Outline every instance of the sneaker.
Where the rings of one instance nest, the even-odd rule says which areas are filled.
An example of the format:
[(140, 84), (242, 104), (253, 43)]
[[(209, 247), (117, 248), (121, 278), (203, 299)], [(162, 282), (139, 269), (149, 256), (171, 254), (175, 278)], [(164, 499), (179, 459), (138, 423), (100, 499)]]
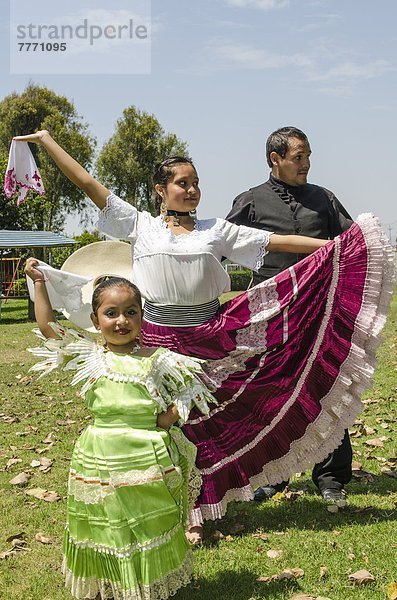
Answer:
[(255, 491), (254, 496), (254, 500), (258, 502), (269, 500), (277, 493), (277, 490), (272, 486), (262, 486), (264, 487), (260, 487)]
[(328, 503), (335, 504), (339, 508), (344, 508), (347, 504), (346, 495), (344, 491), (345, 490), (341, 490), (329, 488), (325, 488), (325, 489), (320, 491), (321, 494), (324, 501)]

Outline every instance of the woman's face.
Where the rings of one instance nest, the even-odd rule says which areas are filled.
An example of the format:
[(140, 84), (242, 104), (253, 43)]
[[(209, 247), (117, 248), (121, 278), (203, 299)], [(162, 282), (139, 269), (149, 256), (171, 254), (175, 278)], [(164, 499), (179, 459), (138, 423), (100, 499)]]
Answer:
[(173, 171), (173, 175), (170, 181), (164, 187), (160, 185), (156, 185), (156, 191), (160, 194), (168, 209), (185, 212), (192, 211), (196, 208), (200, 201), (201, 193), (199, 186), (199, 179), (196, 171), (192, 165), (183, 163), (174, 167)]

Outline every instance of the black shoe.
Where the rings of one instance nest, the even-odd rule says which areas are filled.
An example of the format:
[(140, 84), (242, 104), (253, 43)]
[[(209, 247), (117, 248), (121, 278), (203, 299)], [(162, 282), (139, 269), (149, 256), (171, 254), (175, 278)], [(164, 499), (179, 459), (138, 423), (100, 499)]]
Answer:
[(340, 508), (344, 508), (347, 504), (346, 496), (344, 491), (336, 489), (330, 488), (324, 488), (326, 489), (320, 490), (323, 500), (329, 503), (336, 504)]
[(277, 493), (277, 490), (272, 486), (262, 486), (264, 487), (260, 487), (255, 491), (254, 496), (254, 500), (258, 502), (269, 500)]

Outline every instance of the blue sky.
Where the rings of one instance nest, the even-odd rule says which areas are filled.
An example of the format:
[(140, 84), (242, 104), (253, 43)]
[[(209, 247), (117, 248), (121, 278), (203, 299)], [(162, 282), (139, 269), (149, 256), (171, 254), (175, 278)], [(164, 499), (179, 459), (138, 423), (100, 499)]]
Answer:
[[(375, 212), (380, 218), (388, 235), (397, 236), (397, 216), (393, 173), (396, 168), (397, 112), (397, 3), (393, 0), (205, 0), (188, 3), (176, 0), (153, 0), (151, 4), (152, 26), (152, 65), (150, 74), (121, 74), (49, 75), (41, 74), (11, 75), (9, 66), (8, 15), (3, 12), (1, 28), (0, 98), (14, 91), (21, 92), (29, 81), (46, 86), (74, 101), (77, 110), (88, 123), (100, 146), (112, 134), (116, 121), (127, 106), (134, 105), (156, 116), (164, 128), (187, 142), (201, 179), (202, 197), (199, 213), (201, 217), (224, 216), (238, 193), (265, 180), (269, 176), (264, 153), (265, 139), (270, 132), (283, 125), (295, 125), (308, 133), (313, 153), (309, 180), (333, 190), (354, 217), (363, 212)], [(81, 10), (115, 10), (115, 3), (86, 0), (78, 3)], [(117, 10), (130, 9), (133, 1), (117, 0)], [(68, 232), (78, 231), (77, 220), (68, 223)], [(48, 0), (35, 0), (37, 6)]]

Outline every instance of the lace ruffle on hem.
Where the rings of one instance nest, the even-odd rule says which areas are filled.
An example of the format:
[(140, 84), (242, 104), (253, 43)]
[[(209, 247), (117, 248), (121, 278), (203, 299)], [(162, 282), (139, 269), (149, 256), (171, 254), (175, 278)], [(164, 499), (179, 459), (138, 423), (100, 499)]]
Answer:
[(75, 598), (82, 599), (95, 599), (99, 593), (100, 600), (165, 600), (171, 596), (175, 595), (179, 589), (189, 584), (191, 579), (192, 574), (193, 560), (192, 553), (190, 550), (181, 566), (177, 569), (166, 575), (159, 581), (154, 582), (150, 585), (143, 585), (138, 588), (125, 590), (121, 588), (118, 582), (103, 579), (99, 580), (92, 578), (84, 578), (75, 576), (72, 571), (66, 568), (66, 563), (65, 558), (62, 567), (62, 572), (65, 577), (65, 587), (69, 589), (71, 593)]

